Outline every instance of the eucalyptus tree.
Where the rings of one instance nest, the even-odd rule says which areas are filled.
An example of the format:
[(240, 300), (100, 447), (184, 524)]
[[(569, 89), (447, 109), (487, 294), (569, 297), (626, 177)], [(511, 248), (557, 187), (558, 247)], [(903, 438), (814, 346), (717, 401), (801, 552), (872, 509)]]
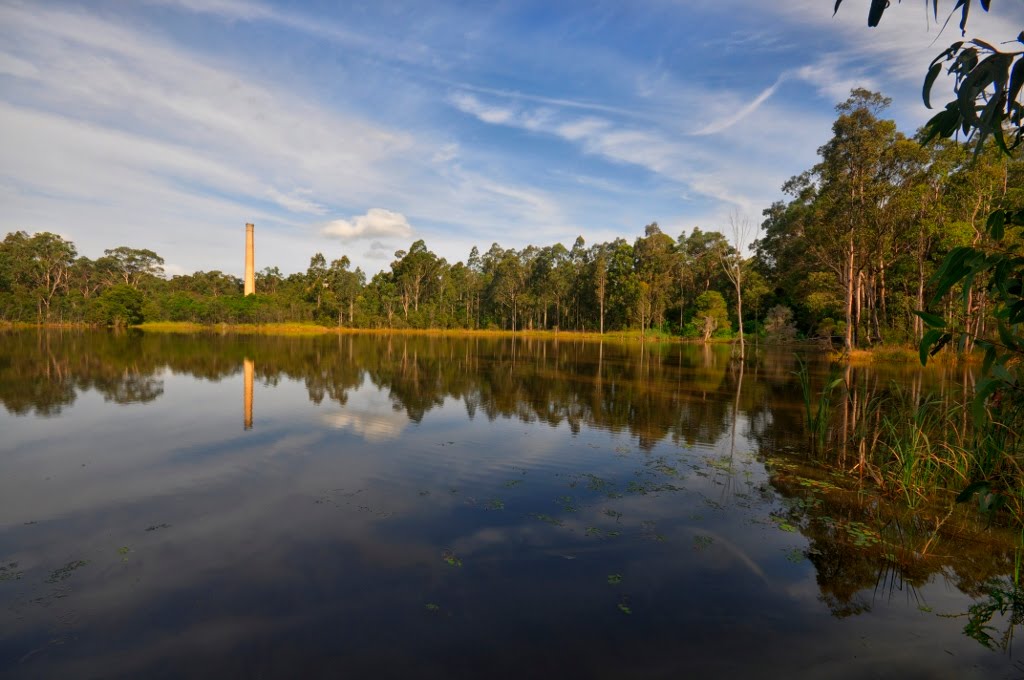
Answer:
[(657, 223), (653, 222), (645, 227), (645, 236), (637, 239), (634, 245), (635, 269), (641, 283), (637, 300), (637, 315), (642, 329), (648, 325), (660, 326), (664, 319), (664, 314), (671, 296), (676, 259), (675, 243), (671, 237), (663, 233)]
[(865, 252), (864, 265), (858, 285), (859, 302), (858, 309), (862, 311), (858, 316), (862, 330), (874, 341), (883, 340), (882, 327), (891, 328), (888, 305), (891, 290), (894, 284), (893, 274), (898, 272), (900, 264), (913, 248), (916, 222), (919, 218), (920, 197), (924, 191), (929, 152), (917, 142), (897, 132), (886, 148), (883, 161), (880, 165), (881, 179), (876, 220), (869, 224), (862, 244)]
[(408, 252), (400, 250), (395, 253), (396, 260), (391, 263), (391, 268), (396, 282), (401, 292), (404, 317), (408, 320), (410, 307), (418, 313), (421, 301), (431, 289), (431, 285), (435, 283), (440, 268), (444, 265), (443, 261), (427, 248), (425, 243), (421, 238), (412, 244)]
[(394, 328), (396, 314), (401, 301), (401, 296), (392, 271), (379, 271), (371, 280), (364, 295), (364, 304), (367, 310), (367, 316), (379, 320), (384, 319), (388, 328)]
[(626, 328), (634, 312), (639, 294), (639, 279), (634, 268), (634, 249), (625, 239), (619, 238), (608, 245), (607, 286), (609, 326), (613, 328)]
[(108, 285), (108, 272), (106, 266), (107, 257), (94, 260), (84, 256), (80, 256), (75, 261), (69, 274), (69, 287), (73, 288), (84, 300), (88, 300), (101, 291), (104, 286)]
[(5, 242), (12, 255), (10, 265), (14, 282), (23, 285), (35, 301), (38, 321), (51, 321), (52, 302), (58, 295), (66, 292), (69, 284), (69, 276), (77, 255), (75, 245), (57, 234), (42, 232), (29, 236), (23, 232), (9, 234)]
[(580, 330), (585, 328), (585, 323), (582, 316), (583, 312), (583, 302), (585, 298), (589, 298), (585, 276), (588, 255), (584, 238), (581, 234), (576, 238), (570, 251), (567, 266), (571, 272), (571, 307), (570, 311), (574, 329)]
[(689, 235), (681, 235), (677, 240), (677, 250), (685, 277), (679, 279), (681, 303), (684, 307), (693, 304), (697, 296), (718, 285), (721, 275), (720, 265), (717, 254), (722, 247), (727, 247), (728, 243), (721, 233), (712, 231), (706, 232), (696, 226)]
[[(984, 235), (990, 239), (951, 249), (934, 276), (933, 305), (944, 299), (955, 287), (961, 287), (965, 313), (970, 314), (972, 289), (990, 279), (999, 342), (979, 337), (983, 329), (957, 329), (950, 324), (948, 310), (944, 317), (919, 310), (918, 314), (930, 328), (923, 336), (920, 345), (921, 362), (951, 342), (962, 347), (974, 340), (985, 349), (984, 376), (977, 384), (972, 409), (975, 422), (985, 430), (968, 473), (973, 481), (958, 495), (958, 500), (968, 500), (978, 494), (981, 510), (990, 511), (1020, 496), (1020, 468), (1022, 413), (1022, 360), (1024, 356), (1024, 287), (1024, 247), (1019, 236), (1024, 224), (1024, 196), (1013, 196), (1013, 204), (998, 206), (987, 215)], [(952, 136), (961, 131), (974, 141), (975, 157), (983, 153), (987, 137), (1008, 157), (1024, 139), (1024, 107), (1020, 99), (1024, 78), (1024, 51), (1004, 51), (979, 38), (955, 42), (931, 62), (925, 77), (922, 95), (926, 106), (931, 107), (931, 90), (944, 66), (954, 78), (954, 100), (928, 122), (926, 139)], [(868, 25), (877, 25), (890, 3), (885, 0), (873, 0), (868, 17)], [(957, 0), (952, 11), (961, 10), (960, 30), (965, 35), (972, 0)], [(992, 0), (979, 0), (983, 10), (988, 10)], [(939, 0), (933, 0), (934, 12), (937, 20)], [(1016, 42), (1024, 44), (1024, 32), (1020, 33)]]
[(505, 316), (511, 320), (511, 329), (514, 333), (519, 328), (518, 324), (520, 307), (527, 292), (527, 268), (519, 253), (513, 249), (509, 249), (502, 252), (500, 260), (495, 263), (491, 285), (491, 297), (499, 306), (505, 310)]
[(276, 293), (284, 278), (278, 266), (270, 267), (269, 266), (255, 273), (256, 288), (258, 292), (272, 295)]
[(318, 252), (310, 259), (310, 263), (305, 274), (305, 289), (308, 300), (315, 301), (315, 311), (319, 312), (323, 299), (325, 290), (329, 284), (328, 280), (329, 272), (326, 260), (323, 254)]
[(355, 326), (355, 303), (360, 292), (365, 285), (365, 274), (357, 267), (353, 272), (349, 268), (351, 263), (347, 255), (332, 261), (326, 276), (327, 287), (337, 308), (337, 326), (345, 325), (344, 319), (346, 308), (348, 313), (348, 326)]
[(605, 312), (605, 304), (608, 280), (608, 263), (605, 244), (601, 244), (592, 247), (591, 266), (591, 279), (593, 283), (593, 290), (598, 306), (599, 333), (604, 334)]
[(816, 208), (820, 213), (809, 223), (814, 227), (807, 232), (808, 249), (821, 265), (835, 273), (843, 290), (845, 323), (844, 346), (848, 351), (857, 344), (856, 332), (860, 310), (861, 276), (868, 254), (863, 247), (869, 236), (869, 230), (876, 224), (888, 193), (887, 150), (896, 137), (896, 123), (877, 117), (892, 101), (879, 94), (856, 87), (847, 100), (836, 107), (839, 116), (833, 125), (833, 137), (817, 151), (821, 159), (812, 171), (811, 177), (817, 185)]
[(104, 251), (105, 256), (110, 259), (112, 267), (119, 279), (132, 288), (137, 289), (141, 279), (148, 276), (161, 278), (164, 274), (164, 259), (151, 250), (131, 248), (126, 246), (122, 246)]
[(471, 249), (466, 264), (467, 316), (467, 328), (480, 328), (481, 300), (483, 292), (487, 287), (483, 264), (478, 248), (474, 245)]

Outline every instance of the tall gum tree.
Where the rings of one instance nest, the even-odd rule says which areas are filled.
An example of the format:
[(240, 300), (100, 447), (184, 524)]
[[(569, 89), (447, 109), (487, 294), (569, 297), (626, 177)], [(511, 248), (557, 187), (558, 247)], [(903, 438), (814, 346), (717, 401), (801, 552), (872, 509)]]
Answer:
[(844, 347), (847, 352), (857, 345), (857, 329), (860, 313), (861, 276), (867, 253), (863, 252), (862, 244), (870, 241), (870, 232), (878, 224), (882, 207), (890, 190), (888, 149), (897, 137), (895, 122), (877, 117), (892, 101), (877, 93), (856, 87), (847, 100), (836, 107), (839, 116), (833, 125), (833, 137), (817, 151), (821, 159), (811, 173), (818, 186), (818, 206), (822, 213), (812, 223), (814, 229), (808, 232), (809, 249), (822, 265), (836, 273), (843, 291), (845, 324)]

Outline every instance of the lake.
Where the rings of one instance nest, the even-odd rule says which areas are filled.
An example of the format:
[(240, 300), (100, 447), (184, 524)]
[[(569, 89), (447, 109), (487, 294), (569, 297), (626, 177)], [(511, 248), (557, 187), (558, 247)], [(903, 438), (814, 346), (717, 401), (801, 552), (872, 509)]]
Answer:
[[(0, 334), (0, 675), (7, 677), (648, 677), (967, 678), (1020, 677), (1024, 667), (1010, 652), (1013, 623), (998, 599), (1014, 568), (1013, 545), (970, 513), (895, 508), (850, 473), (809, 464), (795, 349), (763, 349), (741, 366), (724, 346), (389, 335), (297, 337), (29, 331)], [(951, 393), (967, 388), (967, 369), (857, 368), (855, 379)], [(826, 357), (805, 351), (817, 387), (829, 371)]]

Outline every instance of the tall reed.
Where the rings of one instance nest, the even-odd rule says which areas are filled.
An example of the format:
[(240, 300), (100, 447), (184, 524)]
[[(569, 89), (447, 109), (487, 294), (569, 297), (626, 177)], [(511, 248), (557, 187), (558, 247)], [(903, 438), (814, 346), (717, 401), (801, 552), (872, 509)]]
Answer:
[(815, 397), (811, 385), (808, 365), (800, 355), (796, 355), (799, 368), (796, 373), (800, 382), (805, 410), (805, 423), (810, 438), (813, 452), (821, 452), (825, 450), (829, 437), (829, 428), (832, 412), (832, 400), (834, 391), (844, 384), (845, 380), (834, 365), (831, 369), (829, 378), (825, 386), (817, 396), (817, 408), (813, 411), (812, 406)]

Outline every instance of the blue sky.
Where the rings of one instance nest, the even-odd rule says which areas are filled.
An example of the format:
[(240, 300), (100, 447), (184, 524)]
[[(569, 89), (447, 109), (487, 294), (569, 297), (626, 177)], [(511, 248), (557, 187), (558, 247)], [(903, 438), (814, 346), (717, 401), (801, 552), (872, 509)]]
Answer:
[[(245, 221), (257, 224), (257, 267), (277, 265), (285, 272), (304, 270), (317, 250), (331, 259), (345, 255), (372, 274), (418, 237), (451, 262), (465, 259), (471, 247), (571, 244), (578, 234), (589, 244), (622, 236), (632, 240), (653, 220), (674, 237), (695, 227), (724, 230), (733, 210), (759, 223), (761, 210), (781, 196), (781, 182), (814, 164), (816, 149), (828, 139), (835, 105), (856, 85), (877, 89), (895, 100), (889, 113), (909, 132), (930, 117), (919, 96), (926, 63), (959, 35), (954, 20), (941, 36), (920, 2), (894, 3), (879, 29), (866, 28), (867, 0), (848, 0), (834, 19), (831, 0), (636, 0), (616, 2), (244, 2), (240, 0), (162, 0), (72, 3), (0, 1), (0, 230), (55, 231), (74, 241), (91, 258), (116, 245), (153, 248), (166, 259), (169, 274), (214, 269), (241, 275)], [(1013, 39), (1024, 26), (1024, 3), (1004, 1), (972, 16), (968, 34), (994, 41)]]

